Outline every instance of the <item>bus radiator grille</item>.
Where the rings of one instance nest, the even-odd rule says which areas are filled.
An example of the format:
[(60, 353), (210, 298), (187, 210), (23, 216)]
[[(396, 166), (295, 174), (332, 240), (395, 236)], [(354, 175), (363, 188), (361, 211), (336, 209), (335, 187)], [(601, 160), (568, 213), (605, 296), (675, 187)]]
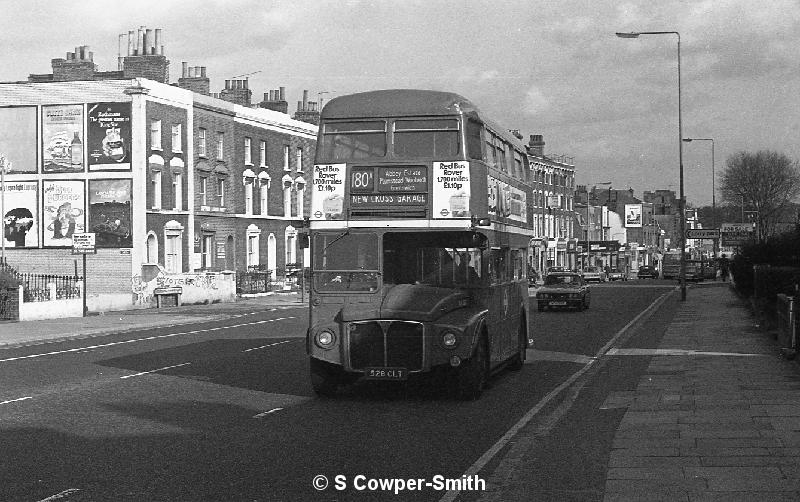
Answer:
[(350, 359), (352, 368), (358, 370), (370, 367), (402, 367), (413, 371), (422, 369), (424, 348), (423, 325), (417, 322), (397, 321), (369, 321), (352, 323), (349, 334)]

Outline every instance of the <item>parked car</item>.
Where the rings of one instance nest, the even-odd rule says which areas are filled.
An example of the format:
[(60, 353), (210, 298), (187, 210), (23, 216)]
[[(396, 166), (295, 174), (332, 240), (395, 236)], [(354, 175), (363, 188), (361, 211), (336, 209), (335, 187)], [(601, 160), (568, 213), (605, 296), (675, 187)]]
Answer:
[(659, 275), (658, 271), (655, 267), (647, 265), (639, 267), (637, 274), (637, 278), (642, 279), (647, 278), (654, 279), (658, 279)]
[(598, 282), (598, 283), (606, 281), (606, 275), (602, 268), (595, 266), (588, 266), (584, 267), (582, 275), (585, 282)]
[(538, 291), (536, 295), (538, 310), (543, 311), (549, 308), (573, 308), (581, 311), (589, 307), (590, 301), (590, 291), (583, 277), (579, 273), (569, 272), (555, 272), (547, 275), (544, 280), (544, 284)]
[(616, 281), (618, 280), (627, 281), (628, 279), (627, 273), (622, 271), (610, 271), (608, 274), (608, 280), (611, 281)]

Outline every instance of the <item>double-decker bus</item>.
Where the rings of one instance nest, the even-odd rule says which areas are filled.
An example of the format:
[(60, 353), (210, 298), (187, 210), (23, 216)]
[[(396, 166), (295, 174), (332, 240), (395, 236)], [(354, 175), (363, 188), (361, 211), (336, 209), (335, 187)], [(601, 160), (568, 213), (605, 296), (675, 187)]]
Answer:
[(526, 273), (528, 243), (533, 234), (530, 177), (525, 147), (519, 138), (490, 121), (468, 100), (454, 93), (419, 90), (382, 90), (343, 96), (330, 100), (321, 112), (313, 179), (309, 222), (311, 282), (307, 347), (313, 389), (320, 395), (333, 395), (339, 386), (359, 379), (402, 380), (436, 372), (444, 377), (429, 380), (443, 383), (461, 399), (478, 399), (492, 372), (503, 367), (522, 368), (529, 343), (528, 328), (529, 314)]

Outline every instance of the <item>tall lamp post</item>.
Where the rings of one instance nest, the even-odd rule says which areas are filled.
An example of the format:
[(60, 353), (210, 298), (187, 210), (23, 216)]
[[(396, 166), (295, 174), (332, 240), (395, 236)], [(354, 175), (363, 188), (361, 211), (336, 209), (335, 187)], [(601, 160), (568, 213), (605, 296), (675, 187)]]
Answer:
[[(586, 214), (586, 259), (584, 263), (584, 267), (588, 265), (589, 260), (590, 242), (590, 228), (591, 224), (590, 217), (590, 205), (589, 184), (586, 185), (587, 188), (586, 193), (587, 193)], [(602, 182), (598, 183), (592, 183), (593, 189), (598, 185), (607, 186), (611, 186), (612, 182)]]
[(681, 295), (681, 300), (686, 301), (686, 259), (685, 255), (686, 239), (685, 205), (684, 194), (683, 144), (681, 104), (681, 67), (680, 44), (680, 34), (676, 31), (645, 31), (641, 32), (616, 33), (617, 37), (629, 39), (636, 38), (642, 35), (677, 35), (677, 66), (678, 88), (678, 140), (679, 148), (679, 185), (680, 189), (679, 198), (679, 219), (680, 247), (681, 251), (680, 258), (680, 269), (679, 276)]
[[(693, 141), (711, 141), (712, 163), (712, 227), (717, 229), (716, 218), (715, 189), (715, 148), (714, 139), (710, 138), (684, 138), (683, 141), (689, 143)], [(715, 258), (717, 257), (718, 243), (718, 239), (713, 239), (713, 253)]]

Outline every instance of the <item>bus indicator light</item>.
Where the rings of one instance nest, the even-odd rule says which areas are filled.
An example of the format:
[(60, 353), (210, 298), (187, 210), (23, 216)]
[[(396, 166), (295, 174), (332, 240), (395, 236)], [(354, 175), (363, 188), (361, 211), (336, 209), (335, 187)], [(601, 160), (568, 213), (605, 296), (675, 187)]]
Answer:
[(453, 355), (450, 359), (450, 363), (451, 367), (456, 367), (460, 366), (461, 362), (461, 358), (457, 355)]

